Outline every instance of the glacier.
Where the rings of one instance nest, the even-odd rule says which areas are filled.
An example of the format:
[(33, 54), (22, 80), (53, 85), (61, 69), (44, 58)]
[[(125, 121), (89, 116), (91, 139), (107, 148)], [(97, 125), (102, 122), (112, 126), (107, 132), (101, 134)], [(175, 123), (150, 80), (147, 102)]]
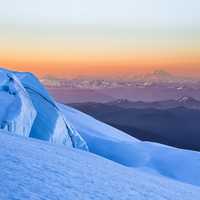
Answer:
[(33, 74), (25, 72), (16, 72), (8, 70), (2, 68), (0, 71), (1, 81), (1, 94), (2, 102), (4, 102), (3, 107), (1, 107), (1, 129), (5, 129), (11, 132), (15, 133), (19, 133), (25, 136), (39, 139), (43, 140), (48, 141), (55, 144), (63, 144), (67, 146), (72, 146), (75, 148), (79, 148), (88, 151), (88, 147), (86, 143), (79, 134), (78, 132), (73, 129), (72, 125), (68, 124), (63, 115), (57, 106), (53, 98), (49, 95), (47, 91), (39, 81)]
[(29, 199), (36, 200), (46, 199), (51, 200), (112, 200), (110, 199), (124, 200), (198, 200), (200, 195), (200, 187), (193, 186), (166, 178), (142, 172), (136, 168), (129, 168), (85, 151), (59, 145), (53, 145), (44, 141), (10, 135), (5, 132), (0, 131), (0, 180), (0, 199), (5, 200), (11, 200), (16, 199), (25, 200)]

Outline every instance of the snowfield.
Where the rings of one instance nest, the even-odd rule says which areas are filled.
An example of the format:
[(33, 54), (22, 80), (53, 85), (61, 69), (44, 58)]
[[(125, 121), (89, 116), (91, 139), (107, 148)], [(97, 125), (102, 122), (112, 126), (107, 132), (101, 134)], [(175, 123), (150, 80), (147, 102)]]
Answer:
[(11, 200), (16, 199), (25, 200), (29, 199), (38, 200), (42, 199), (47, 200), (109, 200), (113, 199), (122, 200), (198, 200), (200, 195), (200, 188), (190, 185), (185, 184), (162, 177), (156, 176), (141, 172), (136, 169), (123, 166), (103, 158), (87, 152), (78, 150), (64, 146), (55, 146), (46, 142), (17, 136), (12, 136), (1, 131), (0, 134), (0, 179), (0, 199), (5, 200)]

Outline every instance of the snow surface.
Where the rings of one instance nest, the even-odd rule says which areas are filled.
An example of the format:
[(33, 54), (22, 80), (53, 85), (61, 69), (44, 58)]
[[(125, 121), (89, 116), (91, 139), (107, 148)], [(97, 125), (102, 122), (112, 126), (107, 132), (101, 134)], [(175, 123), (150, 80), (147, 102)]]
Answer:
[(87, 143), (91, 152), (99, 155), (129, 167), (133, 167), (145, 172), (164, 176), (180, 181), (200, 186), (200, 153), (186, 150), (179, 149), (159, 144), (148, 142), (142, 142), (114, 128), (96, 120), (93, 118), (85, 114), (70, 107), (59, 104), (60, 109), (64, 112), (65, 116), (68, 120), (78, 131)]
[(87, 200), (134, 200), (198, 200), (200, 195), (200, 187), (198, 187), (171, 180), (163, 177), (147, 174), (133, 168), (129, 168), (95, 155), (88, 152), (62, 146), (52, 145), (43, 141), (33, 139), (10, 135), (0, 131), (0, 180), (0, 199), (5, 200), (28, 200), (26, 199), (38, 200)]
[(0, 70), (0, 104), (1, 102), (0, 111), (0, 128), (8, 131), (12, 134), (19, 134), (23, 136), (29, 137), (31, 130), (33, 124), (36, 116), (36, 111), (30, 99), (28, 94), (16, 76), (8, 71), (1, 69)]
[(76, 148), (82, 149), (87, 151), (88, 149), (87, 145), (77, 131), (74, 131), (73, 127), (69, 124), (60, 111), (55, 102), (53, 98), (49, 95), (47, 91), (39, 81), (33, 74), (29, 73), (15, 72), (15, 74), (20, 80), (24, 87), (28, 92), (33, 103), (37, 111), (37, 116), (30, 135), (31, 137), (48, 141), (52, 143), (59, 144), (64, 144), (68, 146), (72, 146)]
[(35, 76), (31, 73), (27, 73), (15, 72), (1, 68), (0, 71), (0, 98), (1, 102), (0, 115), (0, 129), (8, 130), (11, 133), (20, 134), (27, 137), (31, 137), (39, 139), (48, 141), (52, 143), (58, 144), (62, 144), (73, 147), (82, 149), (87, 151), (88, 149), (87, 145), (79, 134), (67, 121), (63, 115), (60, 111), (53, 99)]

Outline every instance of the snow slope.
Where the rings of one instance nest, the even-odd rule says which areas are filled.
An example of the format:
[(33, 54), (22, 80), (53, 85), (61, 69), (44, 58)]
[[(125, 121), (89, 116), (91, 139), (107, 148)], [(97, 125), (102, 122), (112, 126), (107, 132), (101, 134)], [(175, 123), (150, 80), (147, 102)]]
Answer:
[(88, 150), (87, 144), (85, 142), (79, 134), (67, 121), (63, 115), (60, 111), (53, 99), (35, 76), (31, 73), (27, 73), (15, 72), (1, 68), (0, 71), (0, 98), (1, 102), (0, 115), (0, 129), (8, 130), (11, 133), (20, 134), (27, 137), (31, 137), (39, 139), (48, 141), (52, 143), (58, 144), (62, 144), (85, 150)]
[(73, 127), (69, 124), (60, 111), (55, 102), (53, 98), (49, 95), (47, 91), (40, 82), (34, 75), (30, 73), (14, 72), (14, 73), (20, 80), (27, 92), (28, 92), (33, 104), (37, 111), (37, 116), (34, 124), (33, 124), (30, 136), (34, 138), (50, 141), (52, 143), (59, 144), (63, 144), (77, 148), (79, 148), (84, 150), (88, 150), (87, 144), (85, 142), (82, 138), (77, 131), (74, 131)]
[(62, 146), (52, 145), (43, 141), (20, 137), (10, 135), (0, 131), (0, 180), (0, 199), (5, 200), (17, 199), (24, 200), (30, 199), (35, 200), (64, 200), (112, 200), (110, 199), (124, 200), (195, 200), (199, 199), (200, 193), (200, 188), (190, 185), (185, 184), (162, 177), (147, 174), (133, 168), (128, 168), (108, 160), (85, 151), (80, 151), (75, 149)]
[(112, 127), (98, 121), (93, 118), (70, 107), (60, 104), (59, 107), (64, 113), (66, 117), (70, 122), (78, 131), (87, 143), (91, 152), (97, 154), (106, 158), (127, 166), (139, 169), (142, 171), (161, 176), (165, 176), (179, 181), (188, 183), (200, 186), (200, 175), (199, 171), (200, 167), (200, 153), (196, 152), (173, 148), (171, 147), (159, 144), (147, 142), (142, 142)]
[(1, 102), (0, 111), (0, 128), (8, 131), (12, 134), (20, 134), (24, 136), (29, 137), (36, 115), (37, 114), (35, 109), (26, 91), (16, 76), (8, 71), (1, 69), (0, 70), (0, 104)]

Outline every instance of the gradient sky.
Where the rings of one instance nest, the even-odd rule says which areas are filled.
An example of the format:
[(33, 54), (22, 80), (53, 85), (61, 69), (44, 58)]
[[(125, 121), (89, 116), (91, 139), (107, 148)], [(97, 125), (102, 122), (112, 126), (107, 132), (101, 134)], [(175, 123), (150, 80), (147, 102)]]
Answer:
[(94, 75), (92, 76), (103, 75), (101, 76), (109, 75), (137, 73), (144, 73), (152, 70), (161, 68), (176, 73), (195, 75), (200, 75), (200, 0), (28, 0), (0, 0), (0, 65), (19, 70), (36, 72), (39, 75), (52, 74), (61, 76)]

